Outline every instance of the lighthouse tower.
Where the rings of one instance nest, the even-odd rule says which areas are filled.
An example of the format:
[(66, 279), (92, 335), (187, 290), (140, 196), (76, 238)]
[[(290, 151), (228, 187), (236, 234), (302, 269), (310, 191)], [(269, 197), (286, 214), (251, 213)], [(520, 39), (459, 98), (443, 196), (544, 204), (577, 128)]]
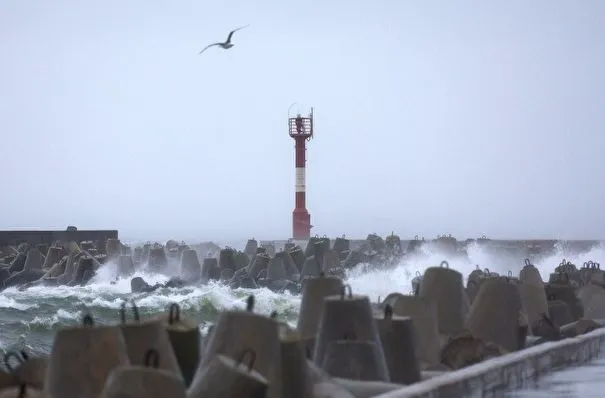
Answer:
[(305, 240), (309, 238), (312, 226), (310, 222), (310, 215), (307, 210), (306, 205), (306, 183), (305, 179), (306, 157), (306, 142), (310, 140), (313, 136), (313, 108), (307, 117), (304, 117), (299, 114), (294, 117), (289, 117), (289, 134), (295, 141), (295, 207), (293, 212), (292, 237), (296, 240)]

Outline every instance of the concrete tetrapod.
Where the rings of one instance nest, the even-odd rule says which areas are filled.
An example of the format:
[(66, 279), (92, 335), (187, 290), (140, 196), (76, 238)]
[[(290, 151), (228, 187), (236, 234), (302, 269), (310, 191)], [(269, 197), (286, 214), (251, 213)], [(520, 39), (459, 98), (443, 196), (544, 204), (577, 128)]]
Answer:
[[(10, 365), (6, 371), (0, 368), (0, 391), (9, 388), (16, 386), (20, 384), (18, 380), (15, 376), (10, 370)], [(6, 365), (8, 361), (7, 354), (11, 353), (10, 352), (6, 354), (4, 359)]]
[(349, 256), (351, 252), (351, 250), (346, 250), (339, 253), (338, 254), (339, 260), (341, 264), (342, 267), (345, 268), (345, 261)]
[(555, 325), (560, 326), (567, 325), (577, 320), (573, 318), (570, 310), (568, 305), (564, 302), (560, 300), (553, 300), (548, 302), (548, 313), (551, 320)]
[(206, 367), (199, 369), (189, 390), (187, 396), (189, 398), (224, 398), (228, 397), (255, 398), (266, 398), (268, 389), (268, 380), (258, 372), (253, 369), (256, 358), (255, 352), (251, 349), (243, 349), (236, 360), (221, 354), (215, 355)]
[(0, 390), (0, 398), (52, 398), (43, 392), (33, 387), (26, 384), (22, 384), (17, 387), (11, 387), (6, 389)]
[(246, 254), (245, 253), (240, 251), (236, 251), (234, 255), (234, 261), (236, 265), (236, 270), (242, 269), (246, 269), (248, 266), (250, 262), (250, 257)]
[(307, 366), (309, 378), (313, 386), (313, 392), (312, 394), (313, 398), (356, 398), (353, 394), (336, 382), (337, 381), (311, 361), (307, 360)]
[(414, 295), (419, 295), (420, 289), (420, 287), (422, 283), (423, 277), (420, 273), (419, 271), (416, 271), (415, 277), (412, 279), (411, 283), (412, 289), (411, 294)]
[(198, 326), (197, 324), (181, 317), (181, 311), (178, 304), (174, 303), (169, 306), (168, 314), (163, 315), (161, 319), (169, 337), (171, 345), (179, 366), (182, 376), (187, 387), (190, 385), (199, 364), (201, 352), (201, 338)]
[(258, 242), (253, 238), (248, 240), (246, 244), (244, 249), (244, 253), (248, 255), (251, 259), (257, 252), (258, 246)]
[(69, 283), (73, 278), (79, 259), (83, 255), (70, 253), (68, 257), (64, 272), (56, 277), (56, 284), (61, 285)]
[(302, 269), (300, 275), (301, 282), (303, 279), (315, 277), (319, 276), (319, 274), (323, 272), (321, 265), (318, 260), (315, 256), (311, 256), (306, 258)]
[(529, 259), (525, 259), (525, 264), (519, 273), (519, 280), (523, 283), (528, 283), (542, 286), (544, 281), (543, 280), (538, 269), (531, 263)]
[[(579, 286), (578, 284), (580, 279), (578, 271), (571, 273), (561, 270), (559, 270), (549, 274), (548, 284), (569, 284), (575, 288)], [(578, 278), (578, 281), (574, 280)]]
[(152, 246), (149, 242), (145, 244), (144, 243), (141, 254), (142, 255), (142, 259), (147, 259), (148, 256)]
[(105, 254), (110, 258), (117, 258), (121, 253), (122, 245), (119, 239), (108, 238), (105, 244)]
[(218, 268), (220, 269), (220, 273), (219, 280), (226, 283), (232, 280), (233, 276), (235, 275), (235, 271), (234, 270), (229, 268), (224, 268), (222, 269)]
[(220, 314), (207, 343), (199, 366), (191, 388), (195, 389), (196, 380), (202, 377), (206, 371), (205, 369), (218, 354), (236, 360), (240, 357), (243, 350), (250, 350), (256, 354), (252, 367), (267, 379), (269, 386), (267, 398), (281, 398), (282, 387), (281, 382), (281, 372), (279, 324), (275, 319), (253, 313), (254, 305), (254, 296), (249, 296), (246, 311), (225, 311)]
[(326, 253), (329, 249), (329, 243), (327, 246), (326, 243), (322, 240), (320, 240), (313, 244), (314, 248), (313, 249), (313, 255), (315, 258), (320, 267), (323, 267), (324, 261), (324, 257)]
[(485, 277), (485, 275), (483, 271), (479, 266), (480, 265), (476, 265), (476, 268), (468, 275), (467, 280), (467, 286), (468, 288), (468, 284), (472, 281), (476, 281), (481, 278)]
[(287, 251), (282, 251), (277, 253), (276, 252), (276, 257), (281, 259), (284, 265), (285, 269), (285, 274), (287, 279), (293, 281), (298, 281), (300, 277), (299, 271), (296, 265), (290, 255)]
[(315, 244), (320, 242), (321, 238), (320, 238), (316, 236), (314, 237), (310, 237), (307, 242), (307, 244), (304, 251), (304, 257), (307, 258), (316, 254), (315, 252), (315, 248), (316, 248)]
[(464, 329), (464, 325), (470, 306), (468, 298), (464, 289), (463, 278), (459, 272), (449, 268), (449, 264), (443, 260), (440, 267), (431, 267), (426, 270), (423, 277), (419, 292), (420, 297), (436, 303), (437, 308), (439, 332), (444, 335), (450, 336), (458, 333)]
[(18, 286), (22, 285), (26, 283), (35, 281), (41, 278), (46, 273), (42, 269), (43, 258), (41, 253), (36, 247), (28, 250), (22, 270), (12, 274), (9, 278), (4, 281), (5, 287)]
[(135, 273), (135, 268), (133, 260), (130, 255), (120, 255), (117, 259), (118, 276), (122, 277), (126, 277), (130, 276)]
[(483, 282), (469, 312), (466, 325), (473, 337), (492, 342), (510, 352), (518, 350), (522, 345), (519, 339), (519, 318), (522, 308), (521, 298), (516, 286), (500, 278), (490, 278)]
[(133, 260), (137, 265), (140, 264), (143, 258), (143, 248), (141, 247), (135, 247), (133, 254)]
[(134, 318), (132, 322), (127, 322), (126, 311), (126, 301), (121, 304), (120, 315), (121, 321), (120, 328), (124, 337), (128, 356), (132, 365), (145, 366), (145, 359), (148, 351), (153, 350), (157, 352), (160, 358), (159, 369), (170, 371), (181, 377), (181, 371), (171, 344), (169, 336), (161, 321), (157, 320), (151, 320), (141, 321), (138, 310), (134, 301), (131, 301), (131, 306)]
[(62, 258), (56, 263), (51, 267), (46, 270), (46, 274), (42, 277), (45, 278), (55, 278), (61, 275), (65, 272), (66, 266), (70, 257), (71, 256), (65, 256)]
[[(13, 352), (7, 352), (4, 357), (4, 364), (8, 371), (14, 376), (15, 380), (14, 385), (26, 384), (31, 387), (41, 390), (43, 390), (48, 362), (48, 358), (46, 357), (30, 358), (23, 350), (19, 353)], [(14, 359), (18, 366), (14, 369), (10, 359)]]
[(218, 280), (220, 277), (220, 270), (218, 266), (218, 260), (212, 257), (208, 257), (203, 259), (202, 266), (202, 281), (206, 282), (212, 280)]
[(517, 286), (525, 313), (527, 314), (528, 322), (530, 329), (534, 324), (542, 319), (542, 314), (548, 314), (548, 306), (545, 289), (542, 284), (536, 284), (529, 282), (523, 282), (517, 285)]
[(583, 266), (578, 270), (579, 279), (581, 283), (580, 282), (580, 286), (583, 286), (590, 283), (591, 278), (595, 271), (598, 271), (598, 268), (594, 267), (593, 264), (594, 263), (584, 262)]
[(394, 316), (392, 305), (386, 304), (384, 310), (384, 316), (375, 318), (390, 377), (390, 381), (394, 383), (405, 384), (411, 384), (421, 380), (420, 369), (415, 350), (415, 331), (411, 317)]
[(384, 315), (384, 310), (387, 305), (388, 305), (392, 307), (395, 303), (400, 297), (406, 297), (406, 296), (400, 293), (389, 293), (379, 305), (377, 310), (380, 310), (380, 314)]
[(545, 289), (548, 301), (559, 300), (564, 301), (568, 306), (574, 321), (584, 317), (584, 308), (581, 301), (576, 294), (576, 289), (568, 281), (560, 283), (550, 283), (545, 285)]
[(339, 253), (333, 250), (329, 249), (327, 249), (324, 253), (322, 261), (322, 269), (326, 271), (332, 270), (332, 269), (336, 268), (340, 268), (340, 264)]
[(11, 274), (22, 271), (27, 257), (27, 253), (19, 252), (10, 263), (8, 270)]
[(86, 284), (94, 275), (94, 263), (93, 258), (85, 255), (84, 255), (79, 258), (77, 265), (74, 270), (73, 277), (71, 281), (66, 284), (69, 286), (76, 286)]
[(49, 358), (43, 391), (53, 397), (70, 398), (97, 398), (101, 393), (109, 373), (116, 367), (122, 365), (128, 365), (129, 361), (122, 333), (117, 326), (94, 326), (94, 320), (89, 314), (83, 318), (83, 326), (60, 329), (56, 334)]
[(45, 243), (40, 243), (36, 245), (36, 247), (41, 253), (44, 257), (46, 257), (48, 252), (49, 246), (49, 244)]
[(265, 243), (267, 244), (263, 244), (263, 248), (265, 249), (265, 253), (271, 257), (271, 258), (275, 256), (276, 252), (276, 249), (274, 244), (270, 243)]
[(416, 342), (415, 346), (416, 356), (420, 363), (421, 369), (425, 369), (440, 364), (440, 359), (441, 339), (438, 332), (438, 321), (436, 303), (423, 298), (415, 296), (407, 296), (399, 295), (392, 302), (393, 314), (401, 316), (407, 316), (411, 317), (415, 332)]
[(180, 275), (182, 280), (189, 282), (195, 282), (199, 281), (202, 277), (202, 268), (197, 255), (196, 251), (191, 249), (186, 249), (182, 251), (180, 261)]
[[(377, 328), (373, 318), (370, 302), (367, 296), (353, 296), (350, 287), (346, 284), (342, 289), (340, 295), (325, 297), (324, 305), (318, 330), (313, 357), (313, 361), (317, 364), (323, 364), (330, 344), (345, 339), (349, 336), (355, 341), (370, 343), (374, 345), (373, 353), (374, 357), (373, 363), (376, 368), (376, 375), (380, 377), (379, 381), (389, 381), (389, 376), (385, 358)], [(368, 350), (357, 345), (359, 354), (365, 356)], [(333, 348), (338, 356), (343, 345)], [(348, 287), (348, 294), (345, 293)]]
[[(343, 287), (342, 280), (334, 277), (325, 277), (322, 273), (319, 277), (307, 279), (302, 290), (302, 297), (297, 325), (297, 329), (300, 333), (302, 338), (308, 340), (314, 340), (318, 330), (324, 306), (324, 299), (329, 296), (339, 295)], [(313, 351), (313, 344), (309, 344), (309, 348)]]
[(43, 269), (48, 269), (50, 268), (61, 260), (62, 256), (63, 253), (61, 248), (59, 247), (53, 246), (48, 249), (48, 251), (46, 257), (43, 264)]
[(474, 301), (479, 290), (481, 286), (486, 280), (498, 277), (498, 274), (492, 272), (487, 268), (485, 268), (480, 275), (478, 274), (472, 279), (468, 280), (466, 290), (467, 297), (469, 298), (469, 302), (471, 305)]
[(605, 319), (605, 289), (602, 288), (593, 284), (589, 284), (579, 289), (578, 295), (584, 307), (584, 317), (590, 319)]
[(346, 269), (348, 269), (352, 268), (363, 261), (364, 260), (363, 255), (360, 251), (355, 250), (351, 250), (342, 262), (342, 266)]
[(326, 274), (334, 276), (343, 277), (345, 276), (344, 272), (344, 268), (341, 266), (340, 261), (339, 254), (333, 250), (327, 249), (324, 254), (323, 259), (322, 269)]
[(594, 270), (590, 275), (589, 273), (588, 278), (587, 277), (589, 283), (599, 285), (597, 286), (605, 287), (605, 272), (599, 269), (600, 270)]
[(338, 253), (340, 253), (344, 251), (350, 250), (350, 241), (347, 239), (343, 237), (337, 237), (334, 241), (332, 248)]
[(144, 366), (120, 366), (114, 369), (109, 375), (100, 398), (164, 398), (168, 397), (175, 398), (186, 398), (186, 390), (182, 379), (178, 377), (172, 372), (164, 370), (158, 368), (160, 360), (158, 352), (154, 350), (148, 350), (144, 359)]
[(300, 274), (304, 265), (305, 259), (303, 250), (299, 247), (295, 248), (289, 252), (290, 256), (295, 264), (299, 274)]
[(245, 268), (247, 272), (249, 270), (251, 265), (254, 261), (256, 257), (259, 253), (259, 249), (261, 248), (257, 248), (257, 250), (251, 255), (249, 257), (248, 263), (247, 263)]
[(255, 289), (259, 287), (258, 286), (256, 279), (252, 277), (248, 274), (248, 268), (241, 268), (235, 272), (233, 277), (229, 284), (232, 289), (235, 288)]
[(267, 279), (270, 281), (281, 281), (286, 279), (286, 271), (285, 266), (282, 259), (278, 256), (271, 258), (267, 266)]
[(2, 290), (6, 287), (5, 285), (5, 281), (10, 278), (11, 275), (8, 269), (6, 268), (0, 268), (0, 290)]
[(396, 255), (401, 254), (403, 248), (401, 246), (401, 238), (393, 232), (391, 232), (391, 235), (387, 236), (387, 237), (384, 242), (385, 243), (387, 252), (391, 254), (392, 255)]
[(168, 250), (167, 251), (167, 257), (169, 264), (179, 263), (180, 261), (180, 255), (181, 253), (178, 247), (174, 247)]
[(159, 246), (149, 247), (149, 251), (147, 257), (147, 267), (153, 272), (158, 273), (162, 273), (167, 265), (167, 259), (166, 254), (163, 247)]
[(283, 328), (280, 334), (281, 368), (282, 397), (295, 398), (312, 398), (312, 387), (308, 375), (308, 367), (305, 353), (306, 347), (305, 342), (298, 331), (287, 328)]
[(267, 269), (269, 263), (271, 259), (267, 254), (263, 253), (258, 253), (250, 264), (248, 271), (248, 275), (254, 278), (257, 278), (260, 272)]
[(347, 335), (341, 340), (332, 341), (327, 347), (321, 367), (325, 371), (332, 376), (347, 379), (367, 381), (384, 381), (389, 379), (388, 370), (380, 364), (380, 356), (376, 344), (368, 341), (356, 341), (354, 336)]

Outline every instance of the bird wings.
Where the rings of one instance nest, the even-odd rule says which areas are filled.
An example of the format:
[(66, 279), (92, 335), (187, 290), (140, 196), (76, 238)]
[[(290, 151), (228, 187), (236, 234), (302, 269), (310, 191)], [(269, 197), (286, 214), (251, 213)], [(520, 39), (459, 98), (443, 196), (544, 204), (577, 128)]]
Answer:
[(215, 46), (223, 44), (224, 43), (215, 43), (211, 44), (207, 46), (198, 53), (201, 54), (209, 48)]
[(226, 41), (223, 43), (218, 42), (216, 43), (211, 44), (207, 46), (198, 53), (201, 54), (209, 48), (215, 46), (222, 46), (226, 49), (230, 47), (229, 45), (231, 41), (233, 35), (236, 31), (240, 30), (249, 26), (249, 23), (248, 25), (242, 26), (235, 29), (230, 32), (228, 36)]
[(243, 29), (249, 26), (249, 23), (248, 25), (242, 26), (235, 29), (230, 32), (227, 38), (226, 43), (230, 43), (232, 37), (235, 32), (239, 30)]

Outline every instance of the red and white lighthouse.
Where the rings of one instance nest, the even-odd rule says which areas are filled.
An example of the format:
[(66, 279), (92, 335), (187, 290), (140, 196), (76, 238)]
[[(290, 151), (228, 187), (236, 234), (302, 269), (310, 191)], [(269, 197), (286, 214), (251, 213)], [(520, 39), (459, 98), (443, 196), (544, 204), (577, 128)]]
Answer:
[(310, 215), (306, 208), (306, 178), (305, 174), (306, 168), (306, 142), (313, 137), (313, 108), (307, 117), (304, 117), (299, 114), (295, 117), (289, 117), (289, 134), (295, 141), (295, 207), (293, 212), (292, 237), (297, 240), (305, 240), (309, 238), (312, 226), (310, 222)]

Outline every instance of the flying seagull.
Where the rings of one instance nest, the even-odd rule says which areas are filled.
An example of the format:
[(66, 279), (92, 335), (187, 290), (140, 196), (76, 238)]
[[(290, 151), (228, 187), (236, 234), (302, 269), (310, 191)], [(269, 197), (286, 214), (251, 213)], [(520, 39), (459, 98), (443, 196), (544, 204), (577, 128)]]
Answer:
[(234, 46), (231, 42), (232, 37), (235, 32), (249, 26), (249, 24), (235, 29), (230, 32), (225, 42), (219, 42), (211, 44), (207, 46), (198, 53), (201, 54), (206, 50), (211, 47), (215, 46), (219, 46), (223, 48), (224, 49), (229, 49)]

